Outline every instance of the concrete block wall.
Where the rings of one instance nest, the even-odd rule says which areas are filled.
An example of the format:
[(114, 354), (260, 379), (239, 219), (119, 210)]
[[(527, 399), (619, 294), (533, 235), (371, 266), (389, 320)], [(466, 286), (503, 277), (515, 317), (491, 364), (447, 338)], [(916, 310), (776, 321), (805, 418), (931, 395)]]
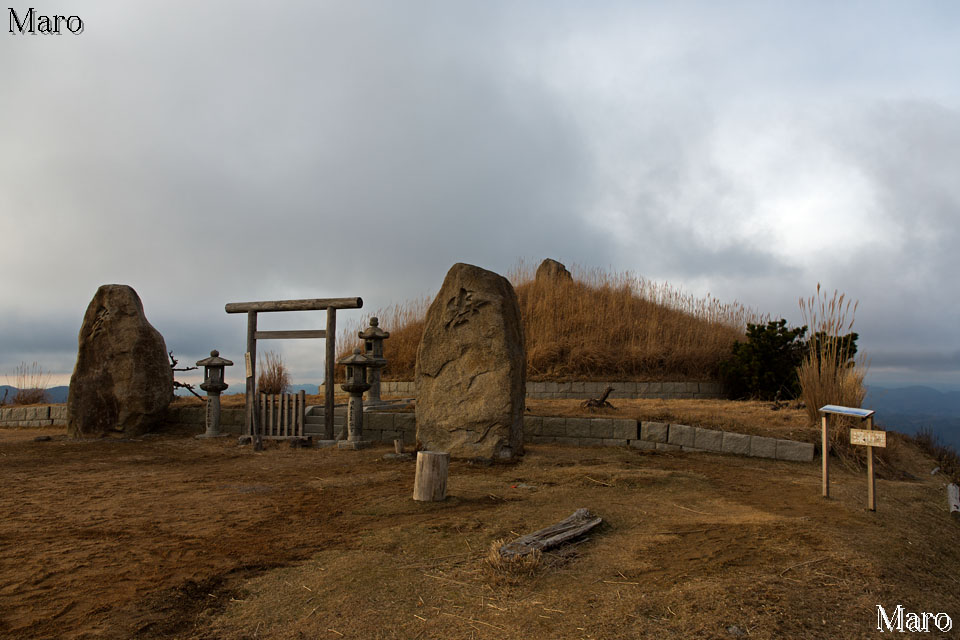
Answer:
[[(612, 381), (606, 382), (584, 381), (570, 381), (566, 382), (526, 382), (526, 397), (542, 399), (549, 398), (572, 398), (585, 399), (600, 396), (608, 386), (615, 388), (609, 398), (717, 399), (725, 397), (718, 382), (638, 382)], [(381, 391), (382, 395), (412, 397), (416, 395), (415, 386), (412, 381), (386, 381), (381, 383)]]
[(27, 427), (66, 426), (66, 405), (54, 405), (52, 406), (20, 406), (0, 408), (0, 426), (7, 427)]
[(524, 426), (525, 441), (531, 443), (549, 443), (579, 446), (629, 446), (644, 450), (711, 452), (793, 461), (808, 462), (813, 460), (815, 452), (814, 444), (700, 428), (687, 425), (614, 418), (575, 418), (526, 416)]
[[(175, 427), (189, 429), (196, 429), (198, 433), (202, 433), (205, 429), (206, 422), (205, 407), (172, 407), (167, 410), (166, 424)], [(221, 433), (235, 433), (239, 435), (242, 431), (246, 411), (242, 408), (221, 408)]]
[[(643, 450), (710, 452), (793, 461), (808, 462), (813, 460), (815, 452), (814, 444), (681, 425), (620, 418), (553, 417), (524, 416), (524, 440), (532, 444), (544, 443), (578, 446), (629, 446)], [(415, 417), (413, 413), (368, 412), (364, 432), (369, 439), (389, 442), (402, 436), (405, 443), (415, 444)]]
[[(524, 416), (524, 439), (531, 444), (544, 443), (578, 446), (628, 446), (644, 450), (711, 452), (783, 460), (806, 462), (813, 461), (815, 450), (814, 444), (781, 439), (713, 430), (679, 424), (606, 417), (558, 417)], [(401, 438), (408, 446), (416, 443), (415, 413), (370, 411), (365, 414), (364, 436), (370, 440), (389, 443)], [(35, 407), (12, 407), (0, 409), (0, 426), (31, 427), (66, 425), (66, 405)], [(167, 421), (170, 425), (204, 431), (206, 410), (202, 407), (176, 407), (168, 410)], [(244, 410), (240, 408), (224, 408), (221, 414), (222, 432), (240, 434), (244, 423)], [(317, 437), (322, 433), (322, 421), (308, 420), (305, 434)], [(338, 431), (344, 423), (345, 412), (338, 408), (335, 412), (335, 427)]]

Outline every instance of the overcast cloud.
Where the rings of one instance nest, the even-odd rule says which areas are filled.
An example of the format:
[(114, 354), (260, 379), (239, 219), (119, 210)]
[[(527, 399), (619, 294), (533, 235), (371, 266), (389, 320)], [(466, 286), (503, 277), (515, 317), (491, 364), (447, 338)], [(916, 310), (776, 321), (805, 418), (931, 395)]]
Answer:
[[(449, 265), (461, 260), (505, 273), (521, 258), (533, 264), (546, 256), (582, 266), (625, 270), (801, 323), (797, 299), (814, 294), (818, 282), (860, 301), (856, 324), (876, 384), (929, 384), (960, 387), (960, 288), (956, 252), (960, 231), (960, 4), (944, 2), (779, 3), (501, 2), (52, 2), (35, 7), (39, 13), (80, 14), (86, 25), (81, 36), (0, 35), (0, 216), (3, 295), (0, 299), (0, 380), (23, 360), (69, 375), (84, 309), (100, 283), (127, 283), (139, 292), (149, 318), (184, 363), (216, 348), (238, 361), (243, 349), (244, 319), (223, 313), (226, 301), (362, 295), (365, 311), (341, 313), (344, 320), (364, 318), (370, 310), (436, 291)], [(281, 345), (299, 381), (320, 381), (322, 345), (292, 340)], [(269, 328), (321, 326), (322, 313), (270, 315)]]

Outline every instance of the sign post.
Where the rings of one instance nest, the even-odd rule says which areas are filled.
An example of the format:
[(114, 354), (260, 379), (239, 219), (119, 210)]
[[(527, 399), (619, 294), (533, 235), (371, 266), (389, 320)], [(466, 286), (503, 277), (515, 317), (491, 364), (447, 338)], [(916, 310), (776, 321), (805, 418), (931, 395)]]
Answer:
[(868, 446), (867, 458), (868, 492), (867, 508), (872, 511), (876, 511), (875, 492), (875, 484), (873, 468), (873, 447), (886, 447), (886, 432), (873, 430), (873, 417), (875, 411), (866, 409), (846, 407), (834, 405), (827, 405), (820, 408), (822, 428), (822, 493), (825, 498), (829, 498), (829, 445), (828, 432), (830, 415), (844, 415), (858, 418), (866, 421), (866, 429), (850, 429), (851, 444)]
[(867, 427), (865, 430), (857, 429), (850, 429), (851, 444), (859, 445), (867, 447), (867, 471), (868, 491), (867, 508), (872, 511), (876, 511), (875, 488), (875, 481), (873, 465), (873, 447), (886, 447), (886, 432), (873, 430), (873, 416), (871, 415), (866, 420)]

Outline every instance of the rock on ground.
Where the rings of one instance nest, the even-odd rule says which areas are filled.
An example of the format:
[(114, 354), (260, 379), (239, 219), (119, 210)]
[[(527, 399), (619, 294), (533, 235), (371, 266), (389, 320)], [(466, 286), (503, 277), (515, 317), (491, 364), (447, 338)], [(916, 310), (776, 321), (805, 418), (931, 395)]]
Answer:
[(516, 295), (509, 281), (497, 274), (472, 265), (457, 263), (449, 270), (439, 292), (427, 312), (423, 334), (418, 350), (415, 376), (417, 392), (416, 413), (418, 441), (423, 449), (450, 453), (451, 457), (490, 460), (510, 458), (523, 452), (523, 416), (525, 404), (525, 359), (523, 327)]
[(146, 433), (159, 424), (173, 396), (173, 377), (163, 336), (146, 320), (140, 298), (134, 289), (126, 285), (113, 284), (100, 287), (87, 308), (79, 334), (78, 358), (71, 378), (67, 406), (68, 433), (74, 437), (94, 437), (108, 435), (129, 437)]

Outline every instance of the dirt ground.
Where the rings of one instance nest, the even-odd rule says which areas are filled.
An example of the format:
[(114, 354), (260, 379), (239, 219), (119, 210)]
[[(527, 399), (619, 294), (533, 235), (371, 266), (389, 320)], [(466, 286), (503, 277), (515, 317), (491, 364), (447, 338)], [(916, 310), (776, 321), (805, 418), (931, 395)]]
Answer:
[[(259, 454), (229, 438), (205, 442), (174, 433), (131, 441), (70, 441), (60, 429), (0, 430), (0, 638), (535, 638), (878, 638), (877, 607), (948, 613), (954, 622), (953, 638), (960, 626), (960, 523), (947, 517), (942, 477), (929, 475), (932, 464), (908, 447), (900, 447), (900, 464), (916, 478), (878, 481), (878, 512), (865, 512), (865, 477), (834, 465), (831, 500), (821, 499), (819, 461), (803, 464), (705, 454), (644, 453), (628, 449), (530, 446), (521, 463), (489, 466), (452, 462), (447, 501), (422, 505), (411, 500), (414, 463), (383, 460), (387, 447), (358, 451), (291, 449), (274, 443)], [(485, 560), (493, 542), (536, 530), (566, 517), (581, 506), (603, 517), (605, 523), (585, 540), (544, 557), (526, 572), (493, 569)]]

